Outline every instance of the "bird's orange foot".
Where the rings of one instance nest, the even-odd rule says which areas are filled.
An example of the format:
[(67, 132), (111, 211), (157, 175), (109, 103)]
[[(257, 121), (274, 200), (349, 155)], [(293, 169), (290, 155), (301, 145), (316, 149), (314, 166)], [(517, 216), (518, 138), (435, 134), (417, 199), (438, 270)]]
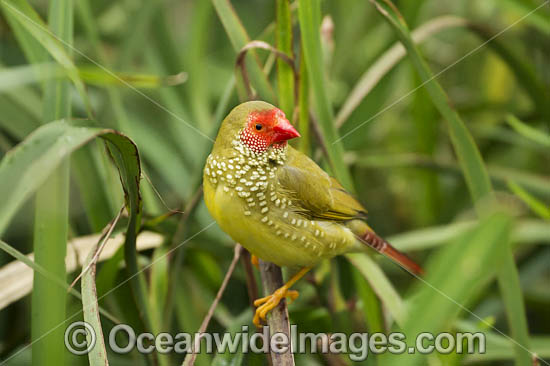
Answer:
[(251, 262), (256, 268), (257, 269), (259, 270), (259, 261), (258, 257), (252, 254), (251, 257)]
[(289, 297), (293, 302), (299, 295), (298, 291), (294, 290), (289, 290), (287, 286), (283, 286), (275, 291), (274, 293), (268, 296), (258, 299), (254, 301), (254, 305), (259, 307), (256, 310), (253, 320), (253, 322), (258, 328), (260, 325), (260, 321), (266, 319), (267, 314), (279, 304), (282, 299)]

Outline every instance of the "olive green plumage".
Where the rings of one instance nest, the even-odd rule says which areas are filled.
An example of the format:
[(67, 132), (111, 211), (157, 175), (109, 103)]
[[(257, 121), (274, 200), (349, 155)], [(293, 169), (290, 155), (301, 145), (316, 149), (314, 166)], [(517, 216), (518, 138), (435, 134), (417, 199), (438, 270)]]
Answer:
[(366, 214), (364, 207), (339, 184), (307, 156), (288, 145), (284, 139), (299, 136), (279, 110), (265, 102), (254, 101), (241, 104), (232, 110), (223, 122), (204, 170), (204, 199), (207, 207), (222, 229), (253, 254), (266, 261), (272, 262), (280, 266), (311, 266), (323, 259), (351, 251), (368, 250), (363, 238), (366, 233), (371, 233), (375, 249), (387, 243), (375, 235), (365, 222)]

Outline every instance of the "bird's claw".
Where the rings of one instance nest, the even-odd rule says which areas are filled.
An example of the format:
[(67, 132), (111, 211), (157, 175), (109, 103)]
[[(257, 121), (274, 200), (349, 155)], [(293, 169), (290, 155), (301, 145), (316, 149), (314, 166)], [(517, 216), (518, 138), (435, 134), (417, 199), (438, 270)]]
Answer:
[(290, 290), (285, 287), (281, 287), (272, 294), (268, 296), (258, 299), (254, 301), (254, 306), (258, 307), (256, 310), (253, 320), (253, 323), (259, 328), (261, 320), (265, 320), (268, 313), (278, 305), (283, 298), (289, 297), (292, 303), (299, 295), (298, 291), (294, 290)]

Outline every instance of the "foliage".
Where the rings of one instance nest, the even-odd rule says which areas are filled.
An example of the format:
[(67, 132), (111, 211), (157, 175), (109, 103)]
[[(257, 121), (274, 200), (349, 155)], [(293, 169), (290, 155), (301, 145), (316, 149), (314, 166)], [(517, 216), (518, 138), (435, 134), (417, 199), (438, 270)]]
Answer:
[[(352, 254), (319, 265), (309, 279), (296, 284), (302, 295), (289, 307), (291, 323), (297, 324), (300, 332), (404, 332), (411, 343), (418, 332), (483, 331), (487, 336), (486, 354), (369, 355), (367, 364), (532, 364), (533, 353), (550, 363), (549, 289), (550, 219), (549, 52), (550, 8), (539, 0), (442, 1), (332, 0), (213, 1), (0, 0), (0, 277), (0, 300), (16, 287), (18, 300), (0, 309), (0, 364), (33, 364), (171, 364), (184, 362), (185, 354), (114, 354), (107, 345), (109, 332), (117, 323), (129, 323), (137, 332), (197, 332), (212, 303), (216, 304), (207, 332), (236, 332), (251, 322), (250, 293), (258, 292), (259, 274), (248, 265), (246, 252), (232, 262), (234, 244), (213, 222), (201, 200), (202, 167), (222, 118), (241, 100), (255, 96), (280, 106), (303, 136), (295, 144), (355, 193), (370, 211), (369, 223), (383, 236), (424, 265), (427, 276), (416, 279), (379, 256)], [(62, 347), (64, 330), (73, 321), (87, 319), (101, 338), (89, 356), (74, 356)], [(64, 256), (73, 249), (65, 243), (103, 232), (86, 258), (79, 258), (83, 272), (65, 273)], [(266, 355), (198, 353), (195, 365), (266, 364)], [(296, 364), (350, 364), (347, 355), (296, 354)], [(107, 257), (96, 255), (115, 233), (124, 233), (124, 244)], [(152, 247), (140, 244), (153, 231), (164, 239)], [(32, 296), (24, 286), (25, 274), (35, 274)], [(14, 275), (10, 270), (13, 260), (26, 264)], [(223, 282), (227, 289), (216, 295)]]

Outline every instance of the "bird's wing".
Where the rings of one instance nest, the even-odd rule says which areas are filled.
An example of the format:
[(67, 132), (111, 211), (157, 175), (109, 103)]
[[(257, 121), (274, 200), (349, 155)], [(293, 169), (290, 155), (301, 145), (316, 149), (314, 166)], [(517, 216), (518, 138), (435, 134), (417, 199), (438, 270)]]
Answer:
[(283, 166), (279, 167), (277, 177), (284, 192), (292, 199), (295, 204), (301, 208), (303, 214), (313, 218), (329, 220), (349, 220), (359, 218), (366, 218), (367, 211), (351, 194), (347, 192), (337, 180), (331, 177), (325, 172), (313, 161), (304, 154), (290, 147), (288, 147), (287, 160)]

